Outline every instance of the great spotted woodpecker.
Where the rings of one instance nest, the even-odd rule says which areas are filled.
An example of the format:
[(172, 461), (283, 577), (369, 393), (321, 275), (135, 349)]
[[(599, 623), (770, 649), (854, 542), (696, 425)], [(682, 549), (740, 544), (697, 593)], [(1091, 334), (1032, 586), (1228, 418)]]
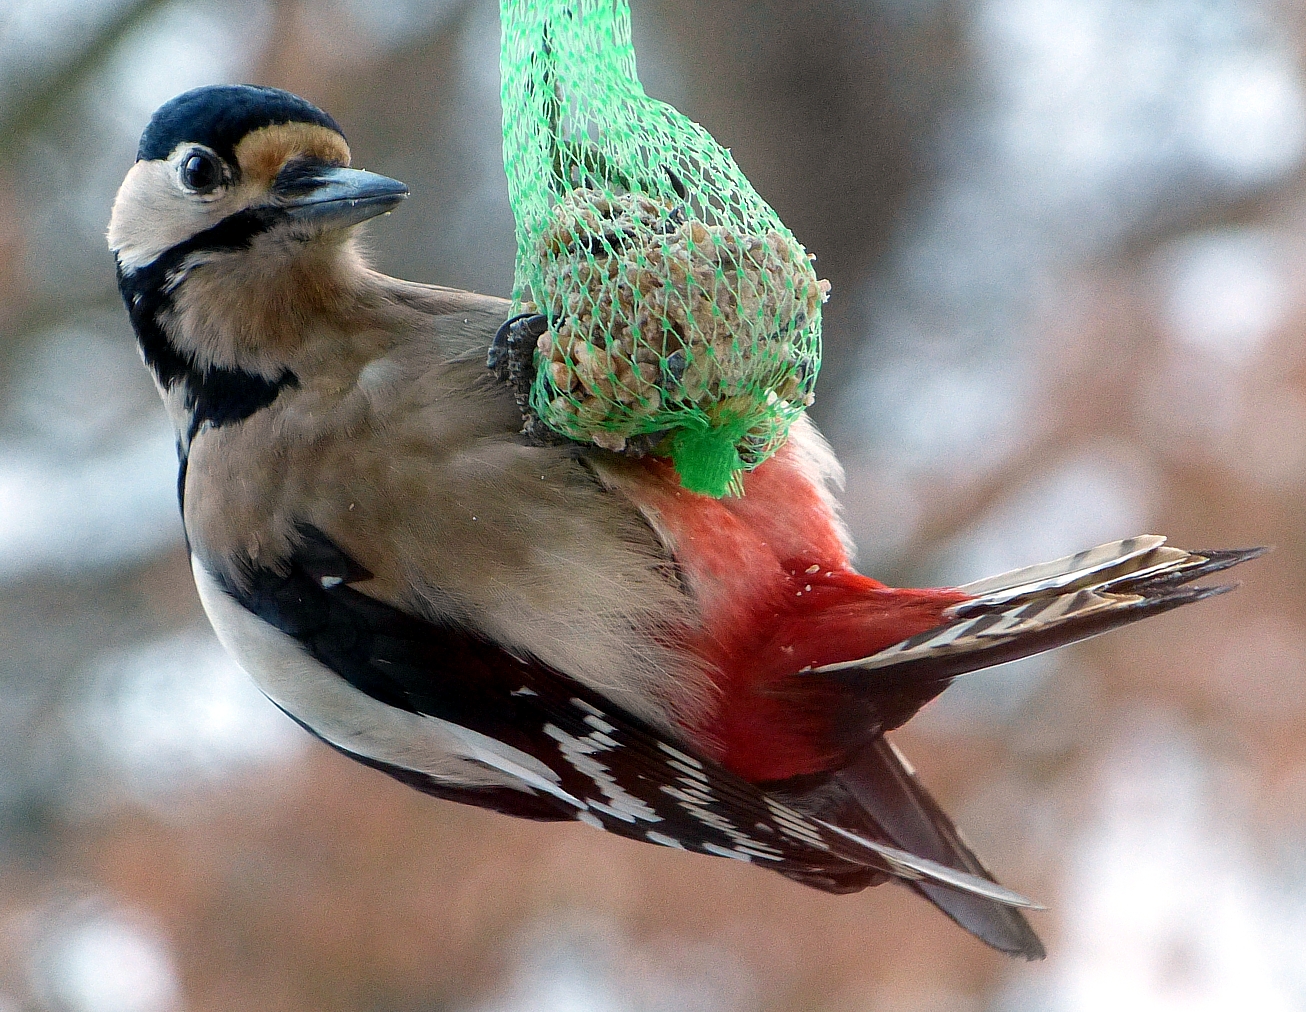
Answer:
[(1019, 909), (1030, 902), (995, 882), (886, 737), (960, 674), (1071, 642), (1228, 590), (1190, 582), (1254, 556), (1254, 551), (1186, 552), (1144, 535), (956, 589), (894, 589), (856, 572), (833, 494), (841, 469), (811, 421), (801, 420), (780, 452), (745, 477), (743, 496), (716, 500), (683, 491), (667, 462), (524, 438), (514, 394), (487, 369), (487, 352), (509, 313), (505, 300), (389, 278), (368, 268), (355, 246), (355, 226), (394, 208), (409, 192), (394, 179), (350, 168), (350, 149), (332, 117), (285, 91), (242, 86), (198, 88), (155, 112), (113, 207), (108, 237), (139, 346), (177, 430), (182, 517), (200, 599), (223, 643), (286, 714), (339, 751), (432, 795), (537, 820), (576, 820), (636, 840), (749, 862), (830, 893), (853, 892), (892, 878), (906, 884), (993, 947), (1036, 959), (1044, 950)]

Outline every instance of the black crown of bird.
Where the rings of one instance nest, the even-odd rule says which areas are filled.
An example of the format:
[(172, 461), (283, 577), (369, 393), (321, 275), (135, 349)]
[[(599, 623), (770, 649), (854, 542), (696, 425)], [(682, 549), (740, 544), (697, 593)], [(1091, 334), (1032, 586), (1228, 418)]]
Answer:
[(534, 820), (576, 820), (631, 839), (751, 863), (813, 888), (844, 894), (893, 879), (916, 892), (992, 947), (1034, 959), (1045, 951), (1021, 910), (1032, 902), (997, 883), (886, 736), (963, 674), (1083, 639), (1230, 590), (1194, 582), (1258, 555), (1260, 551), (1184, 551), (1159, 536), (1137, 536), (958, 588), (894, 589), (856, 571), (835, 496), (843, 474), (828, 445), (804, 414), (772, 457), (742, 476), (742, 494), (717, 499), (683, 489), (670, 462), (558, 438), (530, 438), (515, 392), (487, 366), (487, 354), (511, 314), (508, 300), (388, 277), (369, 268), (355, 244), (359, 224), (396, 208), (409, 194), (403, 183), (351, 167), (351, 151), (336, 121), (304, 100), (271, 88), (212, 86), (182, 94), (154, 114), (113, 207), (108, 234), (127, 311), (177, 432), (180, 507), (199, 597), (221, 641), (279, 708), (331, 747), (431, 795)]

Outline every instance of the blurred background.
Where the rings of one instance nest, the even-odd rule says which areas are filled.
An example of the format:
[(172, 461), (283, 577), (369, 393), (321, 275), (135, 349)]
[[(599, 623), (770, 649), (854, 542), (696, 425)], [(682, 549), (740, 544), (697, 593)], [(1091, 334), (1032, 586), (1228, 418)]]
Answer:
[(0, 1012), (772, 1012), (1121, 1012), (1306, 1008), (1306, 214), (1306, 13), (1288, 0), (634, 0), (636, 43), (646, 87), (708, 126), (809, 249), (834, 287), (815, 414), (848, 467), (847, 512), (866, 573), (903, 584), (957, 583), (1135, 533), (1158, 532), (1189, 548), (1275, 544), (1237, 593), (1056, 654), (965, 678), (896, 738), (1002, 880), (1051, 906), (1033, 917), (1052, 954), (1044, 964), (1016, 964), (990, 952), (901, 888), (832, 898), (747, 867), (620, 841), (578, 826), (537, 826), (425, 798), (314, 743), (264, 701), (213, 640), (194, 595), (176, 514), (174, 442), (118, 302), (103, 234), (111, 199), (154, 107), (204, 82), (249, 81), (294, 89), (333, 113), (351, 138), (357, 164), (407, 181), (414, 197), (369, 231), (376, 264), (401, 277), (507, 293), (514, 245), (500, 157), (496, 6), (487, 0), (0, 0)]

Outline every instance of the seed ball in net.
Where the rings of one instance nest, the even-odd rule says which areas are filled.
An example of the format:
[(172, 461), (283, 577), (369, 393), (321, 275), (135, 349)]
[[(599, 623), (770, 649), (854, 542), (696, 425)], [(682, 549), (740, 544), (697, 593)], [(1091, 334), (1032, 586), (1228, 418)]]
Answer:
[(749, 236), (730, 226), (699, 221), (683, 205), (638, 194), (612, 195), (585, 188), (573, 190), (556, 206), (537, 243), (543, 278), (535, 296), (547, 315), (550, 328), (538, 338), (537, 382), (546, 384), (542, 415), (548, 424), (574, 438), (615, 450), (624, 450), (631, 435), (676, 427), (677, 415), (759, 417), (741, 449), (757, 444), (750, 456), (764, 457), (771, 445), (766, 417), (788, 415), (809, 404), (819, 351), (810, 326), (829, 291), (829, 283), (817, 279), (808, 255), (794, 239), (775, 230)]

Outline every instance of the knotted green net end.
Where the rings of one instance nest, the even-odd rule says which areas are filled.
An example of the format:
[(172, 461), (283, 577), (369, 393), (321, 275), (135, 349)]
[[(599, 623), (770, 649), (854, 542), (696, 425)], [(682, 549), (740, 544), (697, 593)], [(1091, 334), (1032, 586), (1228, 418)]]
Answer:
[(666, 449), (684, 488), (689, 491), (718, 498), (743, 494), (741, 475), (747, 468), (740, 454), (738, 444), (741, 437), (736, 424), (720, 427), (682, 428), (675, 431), (667, 438)]

